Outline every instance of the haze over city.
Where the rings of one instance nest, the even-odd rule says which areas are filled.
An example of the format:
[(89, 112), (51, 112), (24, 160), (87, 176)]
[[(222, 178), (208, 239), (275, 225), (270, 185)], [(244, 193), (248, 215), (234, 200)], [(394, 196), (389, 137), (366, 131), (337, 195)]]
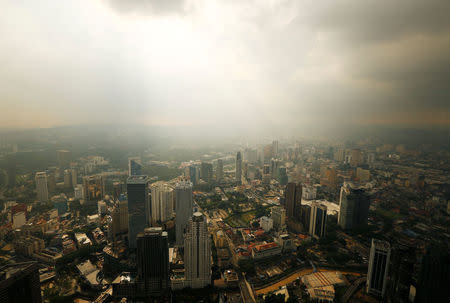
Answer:
[(153, 303), (157, 302), (272, 303), (439, 303), (448, 301), (450, 271), (450, 0), (359, 1), (355, 0), (96, 0), (60, 1), (0, 0), (0, 303)]
[(0, 15), (1, 110), (0, 128), (36, 128), (89, 124), (131, 124), (181, 128), (223, 130), (225, 124), (228, 132), (250, 131), (297, 132), (307, 129), (363, 126), (424, 127), (449, 127), (450, 34), (449, 1), (444, 1), (260, 1), (192, 1), (188, 0), (144, 1), (103, 0), (98, 1), (2, 1)]

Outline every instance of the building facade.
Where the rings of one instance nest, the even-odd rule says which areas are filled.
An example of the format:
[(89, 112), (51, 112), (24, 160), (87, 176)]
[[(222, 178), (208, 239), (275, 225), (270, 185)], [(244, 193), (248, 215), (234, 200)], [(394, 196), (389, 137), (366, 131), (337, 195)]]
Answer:
[(192, 183), (188, 181), (182, 181), (177, 184), (175, 189), (176, 199), (176, 244), (180, 246), (183, 245), (184, 238), (184, 234), (186, 231), (188, 222), (193, 213)]

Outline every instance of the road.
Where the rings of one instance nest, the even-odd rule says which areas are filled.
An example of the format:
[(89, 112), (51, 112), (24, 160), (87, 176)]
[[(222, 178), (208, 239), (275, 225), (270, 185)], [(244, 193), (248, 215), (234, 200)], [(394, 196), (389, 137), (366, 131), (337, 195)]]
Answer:
[(251, 289), (249, 289), (249, 286), (246, 282), (244, 277), (240, 276), (239, 279), (239, 285), (241, 292), (241, 293), (243, 300), (244, 303), (254, 303), (256, 302), (254, 298), (252, 292), (251, 294)]
[(353, 283), (347, 290), (344, 294), (341, 300), (342, 303), (346, 303), (360, 287), (360, 286), (367, 281), (366, 277), (362, 277), (353, 282)]

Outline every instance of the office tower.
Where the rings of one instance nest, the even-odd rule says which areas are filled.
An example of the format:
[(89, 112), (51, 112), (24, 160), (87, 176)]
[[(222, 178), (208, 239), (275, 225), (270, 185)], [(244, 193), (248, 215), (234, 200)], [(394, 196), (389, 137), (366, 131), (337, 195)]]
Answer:
[(286, 185), (288, 182), (288, 178), (287, 174), (286, 167), (281, 167), (279, 168), (278, 169), (278, 181), (280, 185)]
[(350, 165), (354, 167), (356, 167), (362, 163), (362, 157), (361, 150), (359, 149), (352, 149), (351, 152)]
[(268, 164), (264, 164), (263, 168), (262, 179), (262, 183), (266, 185), (270, 184), (271, 177), (270, 170), (270, 165)]
[(67, 168), (71, 165), (70, 164), (72, 158), (72, 154), (70, 151), (66, 150), (57, 150), (57, 157), (58, 167), (62, 169)]
[(384, 297), (386, 289), (387, 284), (387, 280), (391, 250), (389, 243), (385, 241), (374, 239), (372, 239), (367, 277), (366, 289), (367, 293), (374, 295), (378, 297)]
[(316, 202), (313, 202), (311, 206), (311, 211), (309, 229), (309, 234), (314, 237), (316, 238), (320, 238), (324, 236), (325, 234), (326, 228), (327, 212), (327, 208), (326, 206)]
[(390, 302), (400, 302), (404, 303), (409, 302), (409, 298), (410, 288), (413, 284), (414, 266), (416, 262), (416, 248), (413, 246), (401, 243), (393, 245), (391, 252), (391, 263), (389, 267), (389, 275), (388, 287), (386, 296)]
[(56, 183), (55, 172), (56, 168), (51, 168), (47, 170), (46, 169), (47, 179), (47, 184), (48, 192), (50, 193), (54, 193), (56, 189)]
[(263, 162), (269, 162), (270, 159), (274, 156), (273, 149), (273, 145), (269, 144), (269, 145), (264, 146), (263, 151)]
[(147, 176), (130, 176), (127, 180), (128, 209), (128, 239), (130, 248), (136, 248), (136, 238), (138, 233), (143, 232), (149, 219), (148, 217), (149, 213), (148, 208), (149, 205), (148, 180)]
[(73, 187), (72, 182), (72, 173), (70, 169), (66, 169), (65, 171), (64, 169), (64, 187), (67, 188), (71, 188)]
[(269, 232), (273, 227), (273, 219), (265, 216), (264, 216), (260, 218), (259, 222), (260, 226), (265, 232)]
[(272, 178), (277, 179), (278, 179), (278, 170), (281, 164), (281, 161), (277, 159), (271, 159), (270, 164), (270, 173)]
[(286, 226), (286, 221), (285, 223), (286, 217), (286, 211), (283, 207), (277, 206), (276, 206), (271, 209), (271, 217), (273, 221), (273, 227), (277, 230), (283, 230)]
[(241, 182), (242, 176), (242, 160), (241, 153), (242, 152), (238, 151), (236, 156), (235, 171), (235, 181), (239, 183)]
[(75, 187), (78, 183), (78, 169), (76, 167), (72, 167), (71, 170), (71, 176), (72, 186)]
[(212, 164), (211, 163), (203, 162), (201, 164), (201, 179), (206, 182), (209, 183), (211, 183), (213, 174)]
[(224, 176), (223, 169), (223, 161), (222, 159), (218, 159), (217, 162), (217, 170), (216, 174), (217, 182), (219, 183), (223, 181), (223, 174)]
[(334, 160), (338, 162), (343, 162), (345, 158), (345, 150), (342, 148), (338, 148), (334, 154)]
[(202, 288), (210, 284), (211, 284), (211, 241), (207, 226), (206, 218), (201, 212), (195, 212), (191, 218), (189, 219), (188, 226), (184, 241), (184, 251), (185, 275), (187, 284), (192, 288)]
[(276, 140), (275, 139), (272, 143), (272, 151), (274, 156), (277, 157), (279, 152), (278, 145), (278, 141)]
[(107, 205), (105, 201), (101, 200), (102, 201), (98, 201), (97, 205), (98, 209), (98, 214), (101, 215), (105, 215), (107, 212)]
[(304, 204), (300, 206), (300, 212), (299, 210), (300, 216), (299, 221), (301, 222), (304, 231), (309, 231), (310, 227), (311, 215), (312, 209), (311, 211), (311, 206)]
[(143, 174), (142, 171), (142, 166), (141, 161), (139, 157), (132, 157), (128, 158), (128, 175), (131, 176), (139, 176)]
[(243, 160), (245, 160), (252, 164), (255, 164), (258, 160), (258, 156), (257, 151), (256, 149), (252, 149), (246, 148), (244, 151), (243, 156)]
[(285, 195), (285, 202), (286, 212), (287, 216), (290, 220), (297, 219), (300, 214), (301, 201), (302, 193), (302, 185), (299, 183), (297, 184), (292, 182), (287, 184), (284, 195)]
[(137, 280), (144, 285), (145, 293), (144, 295), (161, 295), (170, 288), (169, 265), (169, 257), (168, 236), (167, 232), (163, 231), (161, 227), (150, 227), (141, 232), (137, 236), (137, 265), (138, 271)]
[(29, 303), (41, 303), (42, 301), (40, 284), (39, 273), (39, 266), (33, 262), (24, 262), (20, 263), (8, 264), (0, 268), (0, 303), (10, 303), (14, 302)]
[(174, 198), (173, 189), (166, 184), (159, 182), (157, 182), (151, 186), (151, 218), (152, 222), (164, 222), (172, 218), (173, 211), (173, 202)]
[(334, 189), (337, 185), (337, 175), (336, 171), (334, 167), (325, 167), (323, 174), (323, 175), (320, 180), (320, 184)]
[(189, 179), (192, 183), (194, 185), (198, 184), (197, 183), (198, 176), (197, 173), (197, 167), (193, 165), (189, 165), (191, 166), (188, 166), (188, 175)]
[(249, 165), (247, 161), (243, 161), (242, 164), (242, 177), (244, 180), (248, 180), (248, 174), (249, 170), (248, 169)]
[(176, 244), (180, 246), (183, 245), (184, 234), (186, 230), (189, 219), (192, 215), (193, 211), (192, 184), (192, 183), (188, 181), (182, 181), (177, 183), (175, 191), (176, 193)]
[(447, 245), (443, 245), (443, 247), (433, 246), (428, 247), (425, 254), (422, 259), (420, 269), (418, 280), (416, 297), (414, 302), (422, 303), (427, 302), (443, 302), (448, 301), (450, 274), (450, 254)]
[(103, 183), (103, 179), (101, 175), (95, 175), (91, 176), (87, 176), (83, 178), (84, 198), (87, 201), (95, 201), (99, 200), (103, 198), (104, 188)]
[(37, 195), (37, 200), (41, 202), (47, 202), (48, 200), (48, 193), (47, 180), (47, 176), (45, 172), (37, 172), (35, 176), (36, 187)]
[(344, 182), (344, 184), (341, 189), (340, 196), (340, 209), (338, 219), (338, 223), (343, 229), (347, 230), (366, 226), (367, 224), (368, 214), (370, 202), (368, 195), (366, 193), (364, 188), (358, 187), (352, 183), (348, 182)]
[(124, 200), (122, 201), (116, 201), (116, 202), (111, 213), (111, 219), (108, 225), (108, 234), (109, 238), (115, 242), (119, 236), (124, 235), (128, 233), (128, 201)]

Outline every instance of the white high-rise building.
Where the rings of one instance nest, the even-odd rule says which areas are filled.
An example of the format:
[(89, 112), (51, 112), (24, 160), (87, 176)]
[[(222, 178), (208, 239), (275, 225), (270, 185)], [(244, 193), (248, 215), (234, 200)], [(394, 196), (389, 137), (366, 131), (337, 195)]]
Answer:
[(260, 222), (259, 222), (261, 227), (265, 232), (269, 232), (273, 227), (273, 220), (274, 219), (264, 216), (260, 218)]
[(273, 227), (278, 230), (283, 230), (286, 226), (286, 222), (285, 224), (286, 218), (286, 211), (283, 207), (279, 206), (276, 206), (271, 209), (271, 217), (273, 221)]
[(239, 151), (236, 156), (236, 165), (235, 176), (235, 180), (240, 183), (241, 182), (242, 174), (242, 161), (241, 152)]
[(47, 202), (48, 200), (48, 193), (47, 180), (47, 176), (45, 172), (37, 172), (35, 176), (35, 177), (37, 196), (38, 201), (43, 202)]
[(368, 294), (369, 293), (379, 297), (384, 297), (386, 289), (388, 270), (389, 270), (389, 266), (391, 250), (390, 244), (388, 242), (375, 239), (372, 239), (372, 242), (370, 251), (369, 264), (367, 276), (366, 290)]
[(189, 219), (187, 231), (184, 240), (184, 252), (185, 272), (186, 286), (190, 286), (192, 288), (202, 288), (210, 284), (211, 284), (211, 241), (207, 226), (206, 218), (201, 212), (195, 212), (191, 218)]
[(173, 189), (166, 184), (158, 182), (151, 185), (151, 218), (153, 222), (159, 221), (164, 222), (172, 218), (173, 212)]
[(192, 183), (188, 181), (182, 181), (177, 184), (175, 189), (176, 197), (176, 207), (175, 205), (176, 213), (176, 244), (179, 246), (183, 245), (184, 234), (186, 231), (188, 222), (193, 213)]

